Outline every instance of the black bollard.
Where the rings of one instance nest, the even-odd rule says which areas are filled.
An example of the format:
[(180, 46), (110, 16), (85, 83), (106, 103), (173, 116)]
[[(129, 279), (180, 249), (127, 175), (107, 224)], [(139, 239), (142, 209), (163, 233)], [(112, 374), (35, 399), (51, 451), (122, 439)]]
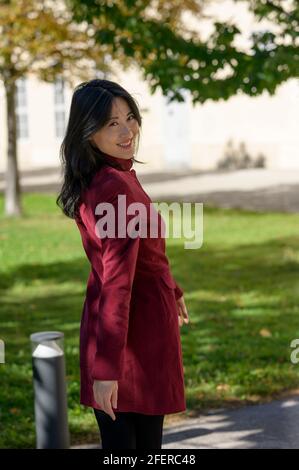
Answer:
[(65, 360), (63, 346), (64, 333), (51, 331), (31, 334), (30, 338), (32, 342), (32, 355), (33, 377), (35, 401), (36, 445), (37, 449), (65, 449), (70, 447), (70, 440), (68, 427), (67, 410), (66, 380), (65, 377)]

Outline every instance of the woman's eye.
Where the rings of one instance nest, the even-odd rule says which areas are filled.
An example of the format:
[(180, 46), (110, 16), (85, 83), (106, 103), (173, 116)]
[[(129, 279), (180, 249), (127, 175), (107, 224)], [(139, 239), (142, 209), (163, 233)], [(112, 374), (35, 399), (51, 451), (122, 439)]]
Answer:
[[(134, 115), (130, 115), (128, 119), (132, 118), (136, 118), (135, 117)], [(114, 126), (112, 125), (116, 123), (117, 124), (116, 120), (115, 122), (112, 122), (109, 127)]]

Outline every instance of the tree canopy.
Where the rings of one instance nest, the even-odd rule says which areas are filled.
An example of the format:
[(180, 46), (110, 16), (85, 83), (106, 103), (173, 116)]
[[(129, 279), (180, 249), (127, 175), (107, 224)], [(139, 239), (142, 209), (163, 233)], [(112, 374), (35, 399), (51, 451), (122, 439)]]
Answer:
[(273, 33), (272, 28), (262, 29), (258, 32), (252, 32), (250, 36), (251, 45), (247, 51), (241, 50), (235, 45), (235, 38), (241, 32), (238, 26), (231, 21), (213, 20), (214, 32), (205, 40), (201, 40), (198, 31), (189, 31), (182, 19), (182, 14), (187, 11), (199, 18), (207, 17), (206, 8), (212, 4), (213, 0), (192, 1), (160, 0), (110, 0), (106, 1), (90, 0), (66, 0), (73, 12), (75, 21), (86, 21), (96, 28), (95, 39), (98, 43), (111, 45), (113, 52), (131, 59), (140, 69), (152, 92), (159, 88), (172, 100), (183, 101), (183, 97), (179, 90), (185, 89), (190, 90), (193, 103), (211, 100), (227, 99), (239, 91), (251, 96), (256, 96), (266, 90), (273, 95), (277, 86), (288, 79), (299, 75), (298, 25), (299, 21), (299, 0), (278, 1), (256, 0), (233, 0), (236, 4), (241, 2), (246, 3), (250, 12), (254, 14), (258, 23), (265, 18), (273, 26), (279, 26), (281, 31)]

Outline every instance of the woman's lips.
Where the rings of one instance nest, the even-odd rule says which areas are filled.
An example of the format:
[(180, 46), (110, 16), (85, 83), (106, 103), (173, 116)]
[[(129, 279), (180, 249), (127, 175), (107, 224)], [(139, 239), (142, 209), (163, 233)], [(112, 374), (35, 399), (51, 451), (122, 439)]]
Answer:
[(126, 150), (131, 148), (132, 144), (133, 138), (129, 141), (129, 144), (127, 145), (121, 144), (117, 144), (117, 145)]

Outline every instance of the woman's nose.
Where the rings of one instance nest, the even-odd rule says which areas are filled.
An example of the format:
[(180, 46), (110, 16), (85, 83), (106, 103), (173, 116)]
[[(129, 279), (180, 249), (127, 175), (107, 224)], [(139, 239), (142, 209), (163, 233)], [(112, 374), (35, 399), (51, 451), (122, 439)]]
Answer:
[(122, 133), (121, 138), (125, 138), (127, 137), (129, 139), (133, 138), (133, 134), (134, 135), (132, 131), (129, 129), (128, 128), (128, 132), (124, 133)]

